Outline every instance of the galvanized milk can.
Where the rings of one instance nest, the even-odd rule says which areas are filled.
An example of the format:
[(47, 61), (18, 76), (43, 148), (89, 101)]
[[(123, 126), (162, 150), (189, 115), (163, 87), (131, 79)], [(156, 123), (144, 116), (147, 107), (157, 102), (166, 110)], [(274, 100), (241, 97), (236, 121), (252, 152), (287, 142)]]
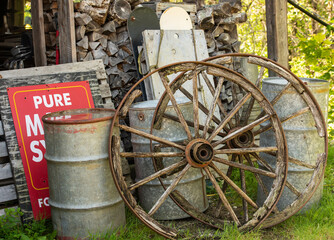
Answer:
[[(282, 123), (287, 142), (289, 156), (309, 164), (315, 165), (319, 154), (323, 152), (325, 143), (318, 135), (312, 115), (308, 112), (299, 116)], [(286, 92), (279, 101), (275, 104), (274, 108), (280, 118), (288, 116), (307, 106), (301, 96), (293, 89)], [(329, 89), (329, 83), (323, 80), (306, 78), (300, 78), (307, 86), (315, 97), (320, 106), (324, 117), (327, 122), (327, 112)], [(313, 169), (308, 168), (291, 163), (289, 163), (287, 181), (295, 187), (301, 192), (305, 189), (311, 178), (313, 173)], [(263, 80), (262, 90), (264, 94), (270, 102), (286, 85), (286, 80), (278, 77), (272, 77)], [(281, 210), (292, 203), (296, 196), (286, 186), (276, 206)], [(303, 210), (307, 210), (313, 205), (319, 203), (322, 195), (323, 187), (323, 181), (322, 181), (309, 202), (304, 206)], [(260, 141), (260, 146), (268, 146), (272, 145), (273, 138), (272, 131), (268, 131), (261, 134)], [(263, 153), (259, 155), (270, 164), (274, 162), (273, 156)], [(267, 189), (271, 187), (272, 180), (266, 177), (263, 177), (264, 184), (266, 185)], [(258, 201), (263, 202), (264, 194), (260, 188), (258, 188)]]
[[(114, 116), (114, 110), (100, 109), (79, 109), (77, 110), (69, 110), (48, 114), (43, 117), (45, 136), (46, 150), (45, 157), (47, 164), (50, 193), (50, 198), (49, 203), (51, 207), (51, 212), (53, 225), (58, 234), (58, 238), (63, 239), (81, 239), (98, 232), (102, 233), (107, 230), (114, 229), (125, 224), (125, 210), (123, 202), (114, 184), (109, 165), (108, 156), (108, 140), (112, 119)], [(119, 134), (118, 128), (114, 134)]]
[[(192, 168), (182, 179), (177, 188), (190, 203), (198, 209), (202, 211), (206, 210), (208, 206), (208, 201), (206, 195), (206, 189), (204, 176), (199, 169)], [(149, 101), (134, 103), (129, 110), (130, 126), (143, 132), (150, 133), (151, 128), (151, 124), (158, 100), (153, 100)], [(157, 201), (164, 191), (159, 180), (156, 179), (138, 188), (138, 192), (140, 205), (146, 210), (149, 210)], [(152, 131), (154, 135), (173, 142), (182, 142), (188, 138), (181, 124), (177, 122), (164, 118), (161, 129)], [(154, 219), (163, 220), (181, 219), (189, 216), (175, 204), (171, 198), (168, 198), (157, 211), (154, 215)], [(152, 160), (152, 158), (134, 158), (135, 164), (136, 182), (150, 175), (155, 172)], [(136, 135), (132, 133), (131, 140), (134, 152), (150, 152), (150, 140)], [(185, 99), (179, 98), (177, 102), (186, 120), (191, 120), (193, 117), (193, 107), (192, 103)], [(154, 151), (169, 152), (178, 150), (174, 148), (161, 146), (157, 142), (153, 142)], [(178, 158), (164, 158), (161, 163), (165, 167), (182, 160), (179, 156)], [(166, 108), (166, 113), (176, 116), (176, 113), (171, 105)], [(171, 177), (167, 177), (161, 179), (167, 188), (171, 182)]]

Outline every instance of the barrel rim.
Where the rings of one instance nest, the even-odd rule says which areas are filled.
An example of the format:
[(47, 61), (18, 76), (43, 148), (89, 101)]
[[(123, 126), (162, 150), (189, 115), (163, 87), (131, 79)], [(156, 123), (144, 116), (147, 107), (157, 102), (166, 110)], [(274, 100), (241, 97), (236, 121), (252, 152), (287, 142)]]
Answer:
[[(53, 124), (58, 125), (64, 125), (83, 124), (92, 123), (105, 121), (113, 119), (113, 118), (115, 114), (115, 109), (95, 108), (82, 108), (78, 109), (75, 109), (59, 111), (50, 113), (43, 116), (42, 119), (43, 123)], [(109, 112), (113, 114), (110, 116), (96, 118), (92, 119), (72, 120), (65, 119), (63, 120), (52, 120), (47, 118), (53, 117), (57, 117), (71, 114), (88, 113), (99, 113), (101, 112)]]
[[(313, 87), (318, 86), (324, 86), (328, 85), (329, 88), (329, 81), (321, 79), (315, 78), (300, 78), (303, 82), (306, 81), (306, 86), (308, 86), (308, 84), (312, 84)], [(283, 85), (287, 83), (276, 82), (272, 81), (274, 80), (283, 80), (287, 81), (284, 78), (280, 77), (268, 77), (263, 79), (263, 83), (275, 85)]]
[[(159, 103), (159, 99), (154, 99), (150, 100), (133, 103), (129, 109), (129, 111), (141, 111), (150, 110), (154, 110), (156, 109), (156, 105)], [(177, 104), (180, 106), (187, 105), (191, 104), (191, 101), (186, 98), (176, 98)], [(156, 102), (155, 106), (149, 107), (138, 107), (138, 105), (146, 103), (148, 104), (150, 104), (146, 102)], [(171, 102), (168, 103), (168, 108), (171, 107), (173, 107)], [(185, 101), (183, 102), (177, 102), (179, 101)]]

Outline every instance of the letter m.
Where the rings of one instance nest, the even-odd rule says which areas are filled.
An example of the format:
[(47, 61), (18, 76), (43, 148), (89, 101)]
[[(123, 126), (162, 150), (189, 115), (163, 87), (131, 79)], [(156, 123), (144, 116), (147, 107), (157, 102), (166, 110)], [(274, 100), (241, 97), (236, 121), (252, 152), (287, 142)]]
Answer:
[(44, 135), (44, 131), (39, 117), (38, 114), (34, 114), (34, 116), (33, 123), (29, 115), (25, 115), (25, 119), (27, 132), (27, 136), (30, 137), (31, 135), (31, 129), (34, 135), (34, 136), (38, 135), (38, 129), (40, 133), (40, 135)]

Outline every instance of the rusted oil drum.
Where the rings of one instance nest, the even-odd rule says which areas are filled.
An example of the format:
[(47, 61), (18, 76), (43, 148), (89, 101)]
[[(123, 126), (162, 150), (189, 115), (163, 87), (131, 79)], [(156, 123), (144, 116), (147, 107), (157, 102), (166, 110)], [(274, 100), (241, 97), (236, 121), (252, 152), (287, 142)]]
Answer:
[[(282, 123), (287, 142), (289, 156), (297, 159), (305, 163), (316, 165), (317, 159), (319, 154), (323, 153), (325, 147), (323, 139), (318, 135), (313, 118), (310, 111), (306, 113)], [(300, 95), (291, 87), (275, 105), (274, 108), (281, 119), (294, 113), (306, 107), (305, 103)], [(305, 78), (300, 79), (307, 85), (319, 104), (324, 117), (327, 122), (327, 114), (329, 91), (329, 83), (324, 80)], [(302, 192), (310, 181), (313, 173), (313, 169), (308, 168), (291, 163), (289, 163), (287, 181), (297, 188), (298, 191)], [(278, 77), (272, 77), (263, 80), (262, 91), (270, 102), (286, 85), (286, 80)], [(286, 186), (277, 205), (278, 209), (282, 210), (296, 199), (296, 195), (293, 194)], [(304, 211), (319, 203), (323, 190), (323, 181), (322, 181), (313, 196), (303, 208)], [(272, 131), (268, 131), (261, 134), (260, 139), (260, 146), (271, 146), (273, 138)], [(270, 164), (273, 160), (273, 157), (264, 153), (259, 155)], [(260, 187), (258, 187), (258, 202), (263, 202), (264, 194)], [(262, 178), (267, 188), (271, 188), (272, 181), (266, 177)]]
[[(193, 206), (202, 211), (206, 210), (208, 206), (208, 201), (206, 195), (206, 189), (204, 176), (199, 169), (193, 168), (184, 176), (176, 188)], [(133, 104), (129, 110), (130, 125), (131, 127), (145, 132), (150, 133), (152, 121), (155, 109), (159, 100), (152, 100), (150, 101), (140, 102)], [(164, 191), (159, 180), (156, 179), (138, 188), (138, 192), (140, 205), (146, 210), (150, 210), (157, 201)], [(182, 142), (188, 138), (181, 124), (177, 122), (164, 118), (161, 129), (152, 131), (154, 135), (173, 142)], [(170, 220), (190, 217), (175, 204), (171, 198), (168, 198), (157, 211), (154, 215), (154, 218), (160, 220)], [(152, 158), (134, 158), (135, 164), (136, 182), (154, 173), (155, 172), (152, 160)], [(136, 135), (132, 133), (131, 140), (134, 152), (150, 152), (150, 140)], [(185, 99), (180, 98), (176, 100), (186, 120), (193, 120), (193, 107), (192, 103)], [(154, 151), (169, 152), (175, 152), (180, 150), (169, 147), (159, 146), (158, 142), (153, 142)], [(165, 167), (177, 162), (181, 161), (181, 157), (175, 157), (173, 158), (163, 158), (160, 164)], [(176, 176), (167, 177), (161, 179), (166, 187), (170, 186), (171, 179)], [(171, 105), (167, 107), (166, 113), (177, 116)], [(194, 129), (190, 128), (191, 132)]]
[[(104, 109), (80, 109), (76, 110), (69, 110), (48, 114), (43, 117), (45, 136), (46, 150), (45, 157), (47, 164), (50, 193), (49, 203), (51, 207), (51, 212), (53, 225), (58, 234), (58, 239), (85, 239), (89, 234), (102, 233), (108, 230), (112, 230), (125, 224), (125, 210), (123, 202), (115, 186), (110, 170), (108, 158), (108, 140), (111, 124), (115, 111)], [(114, 134), (119, 134), (118, 128)]]

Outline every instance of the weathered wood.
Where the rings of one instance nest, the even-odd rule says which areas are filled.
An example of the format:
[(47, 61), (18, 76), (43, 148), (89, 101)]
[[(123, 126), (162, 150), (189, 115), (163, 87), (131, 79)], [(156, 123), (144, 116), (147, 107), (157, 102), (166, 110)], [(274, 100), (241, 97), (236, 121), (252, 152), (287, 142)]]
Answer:
[[(187, 162), (186, 160), (182, 160), (182, 161), (175, 163), (161, 170), (160, 170), (149, 176), (140, 180), (134, 184), (133, 183), (130, 187), (129, 185), (129, 190), (131, 191), (155, 179), (157, 179), (156, 178), (169, 173), (178, 168), (183, 166), (187, 164)], [(163, 153), (156, 153), (153, 155), (149, 155), (153, 157), (170, 157)], [(126, 154), (119, 153), (122, 155), (120, 156), (126, 156)], [(137, 155), (136, 157), (144, 157), (144, 156)], [(149, 157), (150, 156), (145, 156), (145, 157)], [(176, 154), (175, 152), (174, 155)]]
[(107, 16), (108, 10), (110, 3), (111, 0), (102, 0), (98, 1), (90, 0), (82, 0), (77, 6), (77, 10), (80, 12), (86, 13), (90, 15), (92, 19), (101, 25), (105, 23)]
[(0, 181), (5, 179), (9, 179), (13, 177), (10, 163), (3, 163), (5, 164), (0, 164)]
[[(225, 117), (221, 122), (213, 133), (209, 136), (208, 140), (211, 141), (215, 138), (220, 131), (225, 127), (235, 114), (235, 113), (239, 111), (240, 109), (247, 101), (251, 96), (251, 94), (249, 93), (245, 95), (234, 107)], [(219, 142), (217, 145), (220, 144)]]
[(217, 192), (219, 197), (228, 211), (235, 223), (239, 226), (240, 224), (240, 222), (234, 211), (232, 207), (228, 201), (225, 195), (221, 189), (215, 178), (207, 167), (204, 168), (204, 169), (212, 183)]
[(137, 89), (135, 90), (134, 90), (126, 100), (121, 110), (119, 115), (124, 118), (125, 118), (128, 113), (128, 111), (131, 106), (131, 105), (136, 98), (142, 95), (142, 91), (138, 89)]
[[(287, 2), (284, 0), (265, 0), (266, 8), (266, 18), (267, 34), (267, 38), (268, 58), (278, 62), (284, 67), (288, 68), (288, 45), (287, 22)], [(274, 72), (269, 72), (270, 76), (274, 76)]]
[(2, 203), (10, 201), (18, 199), (17, 198), (17, 196), (15, 186), (16, 185), (12, 184), (10, 185), (4, 186), (0, 186), (0, 203)]
[(7, 146), (5, 141), (0, 141), (0, 157), (7, 157), (8, 155)]
[(81, 40), (76, 43), (76, 45), (86, 50), (88, 49), (88, 37), (86, 36), (84, 36)]
[(183, 150), (185, 150), (185, 146), (183, 146), (165, 139), (163, 139), (159, 137), (155, 136), (151, 134), (146, 133), (142, 131), (140, 131), (136, 129), (129, 127), (125, 125), (119, 125), (120, 129), (122, 129), (129, 132), (145, 138), (147, 138), (161, 143), (169, 146), (177, 148)]
[[(276, 178), (277, 175), (274, 173), (267, 171), (251, 166), (235, 162), (230, 161), (222, 158), (214, 157), (214, 161), (222, 163), (232, 167), (241, 169), (255, 173), (263, 175), (268, 177), (275, 178)], [(237, 153), (239, 152), (234, 152), (232, 151), (228, 153)], [(224, 154), (221, 152), (219, 152), (219, 154)], [(230, 149), (233, 150), (237, 150), (235, 149)], [(218, 150), (217, 153), (218, 155)], [(223, 151), (222, 149), (221, 151)]]
[(33, 40), (34, 50), (34, 54), (35, 66), (45, 66), (47, 65), (47, 61), (45, 53), (46, 49), (44, 31), (43, 7), (43, 3), (42, 0), (35, 0), (31, 2), (31, 6), (32, 26), (33, 28), (32, 33), (34, 41)]
[(248, 148), (237, 148), (231, 149), (215, 150), (216, 154), (225, 154), (242, 153), (267, 152), (271, 152), (276, 151), (279, 149), (276, 147), (252, 147)]
[(115, 21), (108, 21), (103, 27), (103, 33), (107, 34), (111, 33), (116, 32), (116, 26)]
[(79, 26), (77, 26), (75, 31), (76, 33), (76, 41), (79, 41), (84, 38), (86, 30), (86, 27), (83, 25)]
[(114, 0), (108, 11), (110, 15), (115, 21), (119, 23), (126, 22), (130, 15), (131, 11), (131, 5), (125, 0)]
[(231, 185), (232, 188), (235, 189), (237, 193), (251, 205), (255, 208), (258, 208), (257, 204), (242, 190), (226, 175), (219, 169), (218, 168), (215, 164), (211, 163), (209, 166), (213, 168), (218, 174), (220, 176), (221, 176), (224, 181), (225, 182)]
[(191, 167), (190, 163), (189, 165), (188, 163), (179, 174), (173, 179), (171, 183), (168, 187), (153, 206), (148, 213), (148, 215), (152, 216), (159, 208), (165, 201), (173, 190), (174, 190), (183, 177)]
[(75, 34), (74, 17), (73, 0), (58, 0), (58, 14), (59, 36), (59, 45), (60, 59), (60, 63), (69, 63), (77, 61), (76, 57)]
[(84, 26), (88, 24), (88, 23), (92, 21), (92, 19), (88, 14), (84, 13), (75, 12), (74, 15), (75, 20), (77, 25)]
[(88, 38), (89, 42), (94, 42), (102, 38), (104, 36), (97, 32), (92, 32), (88, 34)]

